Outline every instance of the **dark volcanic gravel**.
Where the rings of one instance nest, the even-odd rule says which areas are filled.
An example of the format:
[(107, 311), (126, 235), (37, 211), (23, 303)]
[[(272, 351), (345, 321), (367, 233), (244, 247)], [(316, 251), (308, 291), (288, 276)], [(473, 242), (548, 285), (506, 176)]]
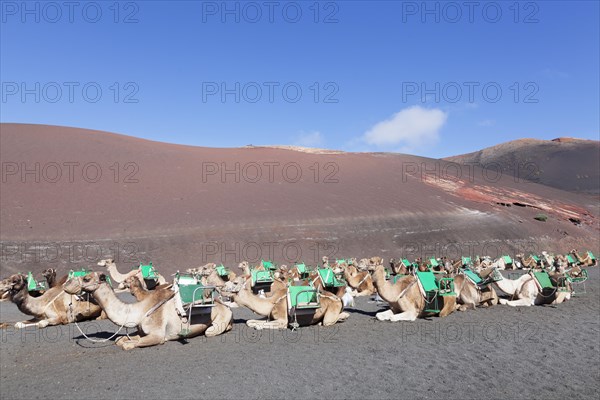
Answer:
[[(255, 317), (249, 310), (234, 309), (235, 323), (233, 331), (217, 338), (195, 338), (186, 343), (170, 342), (161, 346), (124, 352), (111, 342), (96, 344), (83, 340), (74, 325), (16, 332), (12, 328), (1, 331), (0, 398), (28, 398), (292, 398), (354, 398), (358, 399), (405, 398), (499, 398), (508, 399), (541, 398), (545, 399), (594, 398), (600, 388), (599, 317), (599, 269), (591, 269), (586, 294), (558, 306), (515, 308), (505, 306), (455, 313), (444, 319), (435, 318), (419, 320), (413, 323), (385, 323), (374, 320), (374, 313), (385, 308), (360, 297), (349, 320), (332, 328), (303, 328), (298, 331), (253, 331), (242, 322)], [(114, 332), (115, 326), (109, 321), (81, 323), (93, 337), (102, 338)], [(2, 302), (0, 308), (2, 321), (15, 321), (24, 318), (12, 303)]]

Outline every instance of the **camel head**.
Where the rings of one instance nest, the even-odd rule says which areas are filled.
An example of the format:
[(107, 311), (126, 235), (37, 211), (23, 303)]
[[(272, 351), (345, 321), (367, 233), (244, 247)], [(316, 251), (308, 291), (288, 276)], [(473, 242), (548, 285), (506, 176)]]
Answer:
[(357, 264), (357, 259), (354, 257), (347, 259), (348, 263), (348, 265), (352, 265), (356, 266)]
[(82, 277), (80, 276), (72, 278), (66, 281), (63, 285), (63, 290), (70, 294), (78, 294), (82, 292), (86, 292), (91, 293), (95, 291), (99, 288), (101, 284), (106, 283), (107, 285), (107, 278), (105, 274), (96, 272), (92, 272)]
[(56, 277), (56, 274), (57, 272), (55, 268), (47, 268), (49, 269), (45, 269), (42, 273), (43, 276), (47, 279), (50, 277)]
[(103, 259), (98, 262), (97, 265), (103, 267), (107, 267), (107, 269), (110, 265), (114, 264), (114, 259)]
[(235, 280), (225, 282), (224, 286), (221, 289), (222, 292), (229, 293), (237, 293), (241, 291), (244, 287), (248, 279), (249, 278), (247, 278), (243, 276), (239, 276), (234, 279)]
[(378, 256), (374, 256), (369, 259), (369, 264), (374, 265), (378, 265), (383, 263), (383, 258)]
[(27, 283), (27, 279), (25, 275), (19, 274), (15, 274), (1, 281), (0, 282), (0, 295), (4, 296), (5, 294), (10, 293), (15, 293), (23, 289), (23, 288)]
[(380, 270), (384, 271), (384, 275), (385, 273), (383, 264), (371, 264), (367, 266), (367, 271), (370, 271), (368, 272), (373, 273)]
[(134, 289), (140, 290), (144, 290), (142, 283), (136, 275), (132, 275), (124, 280), (123, 282), (123, 286), (131, 291), (131, 289), (136, 290)]
[(328, 256), (323, 256), (322, 259), (322, 265), (328, 265), (329, 261), (329, 260)]
[(344, 265), (342, 264), (336, 264), (331, 268), (334, 274), (339, 275), (337, 274), (342, 274), (344, 271)]
[(250, 269), (250, 267), (248, 261), (243, 261), (238, 264), (238, 268), (245, 273), (249, 273)]
[(22, 274), (15, 274), (2, 281), (0, 285), (0, 293), (4, 294), (8, 292), (12, 293), (16, 293), (20, 291), (27, 286), (27, 277)]

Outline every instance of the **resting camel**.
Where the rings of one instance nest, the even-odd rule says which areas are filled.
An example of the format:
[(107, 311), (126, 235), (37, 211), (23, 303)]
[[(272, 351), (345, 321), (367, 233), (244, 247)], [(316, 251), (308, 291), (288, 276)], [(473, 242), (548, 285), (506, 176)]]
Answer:
[(593, 266), (597, 265), (597, 261), (596, 259), (592, 259), (588, 253), (586, 252), (584, 256), (585, 257), (580, 256), (577, 251), (578, 250), (574, 249), (570, 251), (570, 254), (574, 255), (576, 258), (579, 264), (585, 266)]
[[(544, 294), (540, 288), (537, 282), (531, 273), (527, 273), (515, 280), (505, 278), (493, 283), (501, 290), (516, 300), (499, 299), (500, 304), (512, 306), (526, 306), (548, 304), (559, 304), (571, 298), (571, 291), (566, 292), (555, 290), (552, 293)], [(561, 274), (556, 274), (550, 277), (555, 279)], [(570, 290), (570, 283), (568, 285)]]
[[(322, 278), (318, 270), (310, 271), (306, 284), (311, 285), (321, 291), (328, 291), (326, 287), (324, 286)], [(333, 294), (339, 297), (343, 297), (348, 291), (352, 292), (352, 289), (347, 286), (339, 286)], [(334, 274), (343, 272), (336, 268), (332, 270)]]
[[(498, 297), (496, 292), (492, 285), (490, 284), (482, 288), (478, 287), (473, 281), (468, 278), (465, 274), (460, 273), (454, 275), (454, 290), (457, 296), (457, 303), (461, 305), (457, 309), (463, 311), (469, 309), (474, 309), (478, 306), (482, 306), (487, 307), (498, 304)], [(489, 268), (481, 272), (480, 276), (485, 279), (489, 274), (493, 272), (494, 267), (489, 267)]]
[[(417, 278), (413, 275), (408, 275), (398, 280), (394, 283), (386, 280), (384, 268), (381, 264), (370, 268), (372, 272), (373, 283), (380, 297), (390, 305), (390, 309), (376, 314), (376, 318), (381, 321), (414, 321), (420, 316), (426, 315), (425, 310), (426, 303), (417, 283)], [(445, 296), (443, 307), (439, 314), (440, 317), (444, 317), (452, 313), (456, 307), (456, 296)]]
[(391, 258), (389, 262), (391, 271), (393, 275), (406, 275), (408, 274), (408, 270), (404, 264), (401, 261), (399, 262), (396, 261), (395, 258)]
[(344, 277), (349, 287), (355, 290), (355, 296), (367, 296), (371, 295), (376, 292), (371, 275), (368, 270), (359, 272), (356, 266), (343, 264), (339, 267), (343, 270)]
[(56, 280), (56, 276), (57, 272), (55, 268), (48, 268), (43, 271), (42, 274), (46, 280), (48, 285), (48, 288), (52, 288), (58, 286), (59, 282)]
[(33, 297), (29, 295), (27, 284), (27, 279), (26, 275), (16, 274), (5, 280), (5, 288), (11, 301), (16, 304), (18, 308), (22, 313), (35, 317), (28, 321), (16, 322), (15, 328), (25, 328), (31, 326), (35, 326), (39, 328), (56, 325), (67, 324), (74, 322), (97, 319), (102, 314), (102, 309), (96, 304), (87, 298), (72, 296), (63, 291), (62, 285), (56, 286), (47, 290), (44, 294), (39, 297)]
[[(270, 297), (262, 298), (254, 294), (247, 287), (246, 282), (247, 278), (242, 276), (231, 282), (227, 282), (223, 291), (232, 297), (236, 304), (246, 307), (257, 314), (269, 318), (266, 320), (248, 320), (245, 324), (258, 330), (265, 329), (286, 329), (289, 323), (289, 319), (287, 297), (287, 288), (285, 284), (276, 280), (272, 285)], [(315, 309), (314, 314), (307, 316), (310, 318), (303, 325), (313, 325), (322, 323), (323, 326), (330, 326), (336, 323), (345, 321), (349, 316), (348, 312), (343, 312), (343, 304), (340, 298), (326, 291), (320, 291), (320, 308)]]
[[(98, 262), (98, 266), (106, 267), (111, 279), (117, 284), (118, 289), (124, 289), (123, 283), (128, 277), (132, 276), (137, 275), (143, 283), (145, 287), (146, 286), (142, 276), (139, 268), (132, 270), (125, 274), (121, 274), (117, 269), (114, 259), (103, 259)], [(157, 273), (158, 279), (157, 286), (166, 284), (165, 278), (161, 274)]]
[(186, 273), (196, 274), (200, 274), (206, 276), (212, 274), (212, 271), (214, 271), (216, 276), (223, 282), (235, 279), (236, 275), (233, 271), (228, 271), (228, 275), (223, 277), (218, 274), (217, 269), (217, 265), (214, 263), (208, 263), (200, 267), (187, 269)]
[[(166, 288), (157, 289), (140, 295), (141, 300), (131, 304), (122, 302), (116, 295), (106, 280), (106, 275), (93, 272), (82, 277), (75, 277), (65, 283), (63, 288), (66, 292), (75, 294), (83, 291), (92, 294), (112, 322), (120, 326), (137, 326), (139, 335), (121, 337), (114, 343), (123, 349), (128, 350), (138, 347), (146, 347), (165, 343), (167, 341), (177, 340), (181, 339), (180, 333), (185, 325), (177, 311), (175, 300), (175, 292)], [(193, 337), (203, 334), (209, 337), (215, 336), (227, 331), (231, 330), (233, 318), (231, 310), (218, 301), (207, 316), (193, 316), (187, 337)], [(128, 283), (133, 283), (130, 279)]]
[(530, 255), (526, 258), (525, 258), (523, 254), (515, 254), (515, 259), (519, 261), (523, 267), (524, 268), (534, 269), (538, 267), (537, 263), (534, 258)]

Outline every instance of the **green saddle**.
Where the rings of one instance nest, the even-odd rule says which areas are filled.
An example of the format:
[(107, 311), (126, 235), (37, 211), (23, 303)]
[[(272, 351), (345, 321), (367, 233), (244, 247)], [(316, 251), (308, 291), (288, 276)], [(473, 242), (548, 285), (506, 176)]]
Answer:
[(220, 277), (224, 277), (229, 275), (229, 272), (227, 268), (222, 264), (221, 264), (215, 268), (215, 269), (217, 273)]
[(454, 291), (454, 278), (444, 278), (436, 279), (435, 274), (430, 271), (421, 272), (417, 270), (416, 275), (425, 293), (426, 292), (438, 292), (438, 295), (443, 296), (448, 296), (457, 295)]
[(541, 271), (537, 272), (532, 273), (539, 284), (542, 289), (551, 289), (555, 288), (551, 281), (549, 274), (545, 271)]
[(272, 283), (274, 280), (272, 271), (268, 270), (260, 270), (252, 269), (251, 272), (252, 286), (254, 286), (258, 283)]
[(467, 268), (466, 268), (462, 270), (462, 271), (468, 279), (472, 280), (471, 281), (477, 285), (479, 285), (483, 283), (484, 281), (478, 274), (471, 270)]
[(339, 287), (346, 286), (346, 282), (345, 282), (337, 277), (331, 268), (324, 268), (317, 270), (322, 280), (325, 287)]
[(70, 270), (69, 274), (68, 275), (68, 279), (71, 279), (75, 277), (82, 277), (90, 273), (91, 271), (84, 268), (80, 269), (82, 270)]
[(311, 286), (288, 286), (288, 306), (291, 310), (291, 308), (301, 309), (314, 308), (320, 308), (320, 301), (319, 297), (318, 290)]
[(513, 261), (509, 255), (505, 255), (501, 257), (503, 258), (505, 264), (510, 265), (514, 262)]
[(297, 264), (295, 266), (298, 271), (298, 273), (302, 275), (308, 273), (308, 269), (306, 265), (307, 264), (301, 263)]
[(184, 274), (176, 273), (175, 282), (179, 289), (179, 294), (184, 307), (189, 305), (196, 306), (206, 306), (215, 305), (216, 289), (211, 286), (204, 286), (196, 276), (192, 274)]
[(266, 270), (276, 270), (277, 268), (277, 266), (271, 261), (269, 261), (261, 260), (261, 264), (265, 269)]
[(158, 280), (158, 276), (152, 264), (152, 262), (150, 262), (150, 263), (146, 265), (140, 264), (138, 268), (141, 270), (142, 278), (146, 280)]
[(46, 282), (39, 282), (34, 278), (32, 273), (28, 271), (27, 278), (27, 283), (28, 291), (31, 292), (46, 290), (47, 286)]

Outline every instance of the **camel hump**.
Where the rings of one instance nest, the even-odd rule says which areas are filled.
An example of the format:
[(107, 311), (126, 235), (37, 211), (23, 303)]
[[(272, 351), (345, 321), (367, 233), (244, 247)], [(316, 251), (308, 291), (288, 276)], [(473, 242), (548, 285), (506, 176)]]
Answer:
[(153, 297), (158, 301), (166, 301), (174, 297), (176, 293), (169, 288), (165, 288), (163, 289), (155, 290), (156, 295)]

